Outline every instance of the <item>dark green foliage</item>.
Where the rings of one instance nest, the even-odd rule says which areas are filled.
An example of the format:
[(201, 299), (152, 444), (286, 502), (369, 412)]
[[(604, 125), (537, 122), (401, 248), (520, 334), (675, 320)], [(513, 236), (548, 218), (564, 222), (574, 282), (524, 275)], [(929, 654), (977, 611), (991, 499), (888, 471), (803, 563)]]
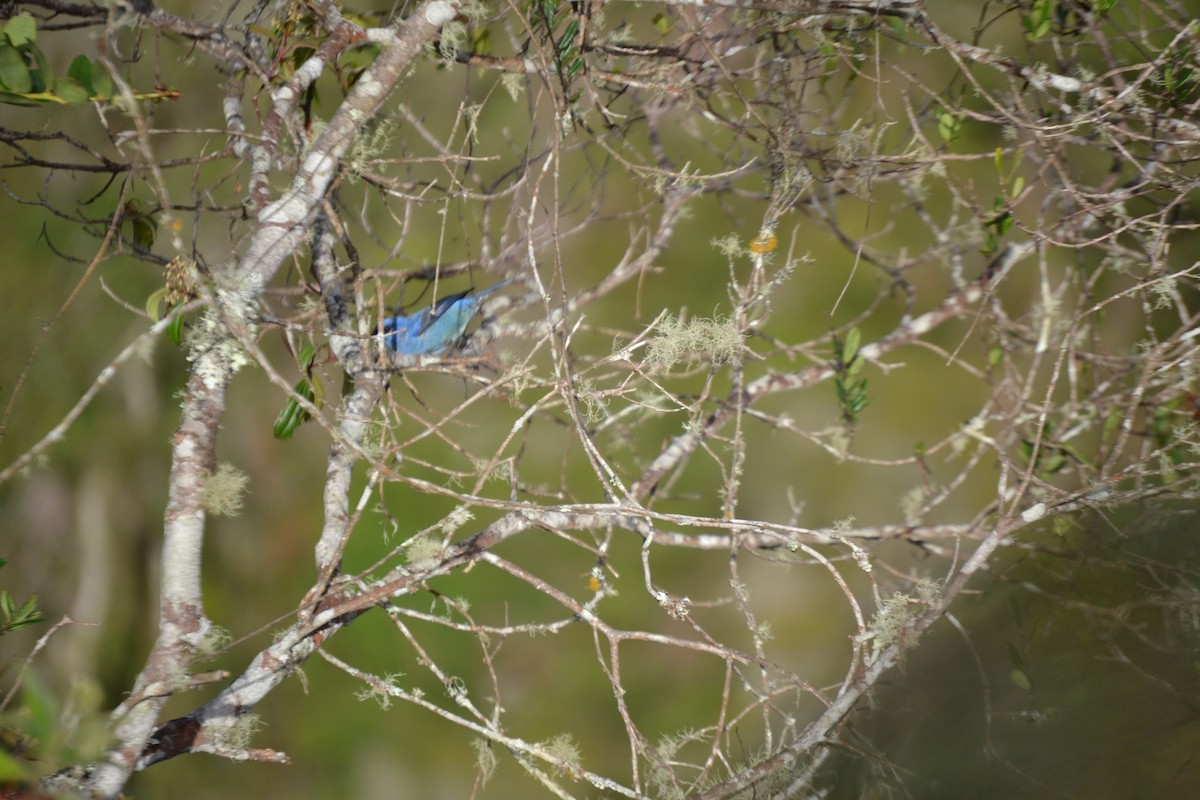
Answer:
[[(7, 590), (0, 590), (0, 614), (2, 618), (0, 622), (0, 636), (7, 633), (42, 622), (43, 616), (37, 608), (37, 595), (32, 595), (19, 605)], [(0, 558), (0, 569), (7, 564), (7, 559)]]

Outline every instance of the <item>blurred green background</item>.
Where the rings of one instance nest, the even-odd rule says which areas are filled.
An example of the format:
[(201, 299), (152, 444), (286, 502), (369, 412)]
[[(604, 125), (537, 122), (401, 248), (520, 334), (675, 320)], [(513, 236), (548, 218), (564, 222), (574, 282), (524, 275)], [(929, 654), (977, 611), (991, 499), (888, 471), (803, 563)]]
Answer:
[[(1195, 797), (1200, 786), (1191, 761), (1196, 747), (1197, 592), (1192, 571), (1167, 568), (1196, 563), (1193, 508), (1144, 508), (1030, 534), (956, 607), (851, 721), (824, 778), (833, 798)], [(183, 352), (163, 339), (121, 369), (45, 459), (0, 490), (2, 585), (19, 598), (36, 592), (49, 623), (66, 613), (83, 623), (59, 633), (34, 664), (36, 683), (64, 715), (93, 715), (123, 699), (155, 636), (158, 562), (169, 450), (187, 367)], [(6, 414), (0, 465), (8, 465), (57, 424), (112, 358), (147, 326), (134, 312), (163, 282), (161, 268), (122, 253), (105, 259), (74, 296), (118, 192), (102, 178), (6, 168), (0, 280), (0, 395)], [(287, 752), (294, 765), (237, 764), (201, 754), (179, 758), (137, 775), (127, 792), (134, 797), (470, 797), (476, 777), (470, 734), (420, 709), (357, 699), (361, 686), (316, 657), (262, 703), (255, 745)], [(259, 372), (248, 368), (231, 385), (219, 454), (251, 478), (242, 515), (210, 518), (205, 554), (206, 610), (236, 641), (207, 666), (237, 673), (289, 617), (311, 583), (328, 437), (312, 423), (287, 442), (271, 437), (282, 396)], [(628, 772), (629, 746), (589, 628), (573, 624), (554, 637), (506, 640), (493, 660), (508, 725), (533, 741), (571, 731), (590, 770)], [(666, 311), (702, 316), (728, 314), (728, 277), (746, 275), (711, 244), (729, 233), (745, 243), (757, 235), (765, 204), (749, 197), (697, 198), (653, 270), (586, 309), (586, 326), (572, 344), (581, 359), (603, 357)], [(853, 517), (857, 526), (896, 522), (905, 496), (926, 479), (914, 468), (836, 461), (817, 445), (751, 424), (738, 515), (822, 528)], [(892, 330), (905, 306), (881, 274), (856, 261), (809, 209), (783, 216), (779, 252), (808, 257), (776, 292), (765, 335), (828, 346), (828, 333), (885, 296), (861, 326), (866, 343)], [(911, 346), (889, 361), (904, 368), (868, 369), (871, 403), (857, 424), (852, 452), (879, 460), (900, 459), (956, 430), (975, 413), (990, 389), (930, 349)], [(738, 569), (774, 634), (768, 655), (816, 687), (837, 686), (848, 663), (853, 622), (844, 597), (820, 566), (790, 567), (745, 558)], [(393, 102), (414, 110), (432, 129), (448, 128), (465, 93), (483, 104), (476, 155), (481, 182), (510, 169), (525, 140), (544, 141), (550, 121), (543, 112), (531, 129), (526, 101), (512, 102), (487, 74), (422, 65)], [(712, 658), (634, 641), (621, 648), (627, 701), (650, 739), (713, 724), (725, 670)], [(364, 267), (402, 271), (479, 255), (482, 223), (478, 210), (458, 201), (405, 208), (410, 232), (395, 254), (396, 221), (372, 202), (375, 189), (348, 180), (340, 195), (346, 209), (367, 207), (372, 231), (354, 230)], [(649, 191), (605, 166), (604, 217), (539, 259), (573, 293), (597, 284), (621, 257)], [(727, 553), (685, 552), (655, 559), (655, 582), (692, 601), (695, 620), (747, 648), (743, 619), (728, 602), (730, 575)], [(346, 572), (364, 568), (455, 506), (396, 483), (371, 502), (346, 555)], [(329, 643), (332, 654), (446, 703), (444, 690), (382, 614), (371, 612)], [(921, 253), (932, 244), (904, 195), (882, 181), (858, 196), (840, 195), (833, 217), (881, 251)], [(564, 613), (525, 586), (480, 566), (436, 581), (437, 593), (466, 601), (479, 622), (551, 621)], [(568, 429), (539, 417), (525, 438), (520, 479), (530, 486), (569, 487), (575, 502), (604, 499)], [(186, 46), (165, 37), (158, 43), (184, 98), (151, 109), (158, 130), (220, 128), (217, 72)], [(619, 595), (604, 601), (605, 618), (619, 626), (688, 637), (691, 630), (648, 599), (642, 587), (641, 539), (618, 530), (609, 557)], [(497, 553), (585, 599), (592, 561), (581, 548), (539, 529), (505, 543)], [(393, 401), (414, 415), (397, 421), (400, 440), (472, 392), (462, 379), (422, 373), (392, 384)], [(413, 621), (414, 634), (442, 666), (485, 699), (489, 683), (477, 638)], [(698, 455), (656, 510), (720, 516), (719, 469)], [(471, 453), (492, 453), (521, 410), (489, 397), (447, 434)], [(836, 429), (839, 411), (831, 384), (766, 399), (762, 410), (789, 416), (802, 431)], [(885, 597), (914, 577), (942, 578), (949, 561), (895, 542), (872, 552), (891, 572), (876, 578)], [(5, 109), (5, 127), (34, 129), (45, 122), (107, 149), (93, 108)], [(811, 102), (842, 101), (844, 118), (893, 115), (902, 100), (840, 73)], [(601, 153), (583, 147), (564, 156), (559, 202), (573, 222), (591, 205)], [(630, 475), (687, 422), (683, 413), (647, 417), (632, 442), (604, 441)], [(995, 191), (991, 152), (1004, 141), (1001, 129), (967, 123), (957, 148), (980, 159), (956, 166), (956, 179)], [(240, 242), (219, 220), (197, 220), (180, 211), (181, 236), (214, 265), (232, 258)], [(667, 144), (679, 163), (714, 170), (759, 154), (714, 139), (703, 145), (681, 133)], [(985, 466), (925, 522), (964, 522), (995, 495), (995, 472)], [(980, 364), (988, 345), (970, 318), (943, 325), (926, 340)], [(504, 754), (486, 797), (522, 797), (542, 791)], [(220, 149), (220, 136), (204, 133), (156, 138), (159, 157), (188, 157)], [(882, 57), (932, 81), (947, 59), (882, 42)], [(239, 176), (226, 159), (201, 168), (201, 183), (218, 181), (211, 201), (240, 203)], [(0, 639), (5, 689), (44, 625)], [(922, 312), (950, 286), (945, 270), (932, 264), (910, 274)], [(450, 469), (469, 469), (470, 461), (431, 438), (406, 453)], [(394, 106), (390, 112), (407, 159), (432, 154)], [(966, 36), (978, 12), (958, 6), (936, 10), (939, 25)], [(1014, 278), (1002, 290), (1011, 314), (1033, 304), (1037, 288)], [(747, 717), (739, 729), (747, 762), (760, 755), (761, 722)], [(283, 336), (267, 328), (262, 344), (277, 365), (290, 366)], [(841, 552), (843, 574), (870, 609), (870, 586)], [(427, 593), (401, 600), (405, 607), (440, 615), (446, 605)], [(963, 463), (940, 457), (930, 462), (933, 482), (949, 481)], [(750, 377), (801, 366), (778, 359), (746, 362)], [(179, 695), (167, 714), (186, 713), (216, 689)], [(276, 286), (296, 289), (308, 280), (303, 258)], [(800, 726), (822, 709), (810, 696), (791, 710)], [(194, 177), (185, 169), (167, 181), (182, 203)], [(55, 217), (35, 201), (41, 191), (79, 218)], [(532, 345), (520, 338), (497, 345), (507, 358), (520, 358)], [(1020, 48), (1018, 19), (990, 33)], [(59, 39), (53, 58), (66, 60), (85, 39)], [(411, 179), (445, 179), (438, 167), (410, 166)], [(1084, 151), (1077, 166), (1082, 177), (1107, 161)], [(703, 377), (675, 377), (673, 389), (697, 391)], [(489, 519), (480, 511), (458, 536), (477, 532)], [(928, 203), (934, 215), (949, 206), (935, 187)], [(631, 25), (649, 26), (649, 11), (630, 9)], [(1113, 339), (1133, 337), (1113, 313)], [(489, 496), (508, 496), (504, 481), (491, 481)], [(70, 148), (51, 147), (45, 155), (76, 159)], [(325, 386), (336, 392), (341, 377), (327, 368)], [(132, 194), (144, 204), (154, 197), (141, 183)], [(171, 257), (165, 230), (153, 251)], [(329, 78), (320, 87), (331, 106), (336, 93)], [(413, 467), (410, 475), (438, 480), (437, 472)], [(730, 376), (721, 374), (713, 392), (726, 394)], [(739, 188), (763, 191), (760, 174)]]

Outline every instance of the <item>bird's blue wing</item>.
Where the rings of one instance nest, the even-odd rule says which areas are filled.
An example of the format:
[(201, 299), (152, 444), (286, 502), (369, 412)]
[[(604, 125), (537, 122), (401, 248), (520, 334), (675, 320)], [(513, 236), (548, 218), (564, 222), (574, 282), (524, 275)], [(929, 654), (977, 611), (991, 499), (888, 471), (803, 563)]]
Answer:
[[(437, 300), (433, 307), (432, 312), (427, 314), (427, 318), (422, 321), (422, 327), (416, 331), (417, 335), (423, 334), (428, 327), (448, 310), (473, 292), (473, 288), (464, 291), (445, 296)], [(476, 302), (478, 298), (484, 296), (481, 294), (471, 298), (470, 302)]]
[(386, 347), (398, 353), (408, 355), (421, 355), (444, 352), (453, 347), (463, 336), (472, 318), (477, 312), (485, 296), (511, 282), (506, 280), (473, 294), (474, 290), (470, 289), (448, 295), (437, 300), (431, 309), (426, 307), (409, 316), (400, 315), (383, 320)]

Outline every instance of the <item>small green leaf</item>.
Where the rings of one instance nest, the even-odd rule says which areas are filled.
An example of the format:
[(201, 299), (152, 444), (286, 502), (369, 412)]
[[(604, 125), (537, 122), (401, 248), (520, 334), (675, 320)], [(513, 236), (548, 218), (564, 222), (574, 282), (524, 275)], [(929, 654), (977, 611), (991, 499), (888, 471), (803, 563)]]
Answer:
[(68, 69), (67, 75), (85, 89), (91, 94), (93, 90), (92, 81), (92, 62), (83, 54), (77, 56), (71, 63)]
[(307, 343), (302, 349), (299, 357), (299, 361), (302, 367), (307, 370), (311, 367), (315, 354), (315, 348), (313, 344)]
[(989, 350), (988, 357), (988, 363), (990, 367), (995, 367), (1002, 361), (1004, 354), (1004, 350), (999, 346), (994, 346)]
[(26, 52), (33, 57), (35, 66), (29, 72), (33, 85), (32, 91), (35, 93), (48, 92), (53, 81), (53, 71), (44, 53), (35, 44), (30, 44)]
[(0, 89), (0, 103), (18, 106), (23, 106), (28, 107), (44, 105), (46, 101), (28, 97), (23, 94), (18, 94)]
[(32, 779), (23, 762), (19, 761), (4, 750), (0, 749), (0, 784), (14, 785)]
[(939, 134), (945, 143), (950, 143), (957, 139), (959, 135), (962, 123), (961, 118), (954, 114), (943, 109), (939, 109), (936, 115), (938, 122)]
[(29, 68), (20, 52), (14, 47), (7, 45), (0, 45), (0, 83), (5, 88), (17, 93), (27, 93), (31, 91), (33, 86)]
[(579, 30), (579, 21), (573, 18), (568, 25), (559, 41), (558, 47), (560, 56), (564, 57), (573, 50), (577, 49), (575, 39)]
[(270, 40), (273, 43), (278, 43), (278, 39), (277, 32), (273, 29), (257, 24), (251, 24), (246, 27), (247, 32), (258, 35)]
[(652, 21), (654, 26), (662, 36), (667, 36), (670, 32), (672, 28), (672, 21), (667, 15), (660, 12), (653, 16)]
[(322, 382), (315, 376), (311, 378), (312, 388), (312, 397), (310, 398), (319, 409), (324, 407), (325, 391)]
[(556, 24), (557, 6), (557, 0), (532, 0), (531, 5), (532, 9), (542, 17), (547, 29), (552, 31)]
[(1023, 177), (1019, 176), (1014, 181), (1009, 194), (1010, 198), (1014, 199), (1018, 198), (1024, 188), (1025, 184)]
[(998, 235), (1003, 235), (1008, 232), (1012, 225), (1013, 221), (1011, 214), (1006, 211), (999, 215), (989, 222), (989, 225), (995, 230)]
[(157, 222), (151, 217), (147, 215), (138, 215), (129, 220), (132, 230), (132, 237), (135, 243), (144, 248), (148, 249), (152, 247), (155, 241), (157, 229)]
[[(273, 429), (273, 434), (275, 438), (283, 440), (291, 438), (297, 428), (311, 417), (307, 410), (301, 407), (295, 396), (289, 396), (284, 408), (277, 417)], [(303, 397), (310, 402), (314, 401), (315, 395), (312, 385), (305, 379), (297, 383), (295, 387), (295, 393)]]
[(986, 232), (984, 244), (980, 247), (980, 252), (985, 255), (990, 255), (996, 252), (998, 243), (997, 238), (994, 232), (989, 229)]
[(283, 440), (291, 438), (299, 424), (298, 417), (300, 410), (298, 402), (295, 398), (289, 397), (286, 402), (285, 407), (277, 417), (273, 427), (273, 438)]
[(1010, 672), (1010, 677), (1014, 684), (1023, 690), (1032, 692), (1033, 686), (1032, 682), (1026, 673), (1020, 669), (1015, 669)]
[(1106, 416), (1102, 430), (1102, 436), (1104, 441), (1111, 441), (1123, 421), (1123, 416), (1120, 412), (1119, 408), (1113, 410)]
[(168, 291), (166, 287), (162, 287), (149, 295), (145, 304), (145, 309), (152, 322), (156, 323), (161, 319), (160, 314), (160, 307), (161, 303), (165, 298)]
[(1023, 25), (1026, 31), (1026, 39), (1030, 42), (1035, 42), (1049, 32), (1052, 19), (1052, 0), (1035, 0), (1029, 13), (1023, 20)]
[(111, 78), (106, 68), (98, 61), (93, 61), (91, 75), (92, 80), (93, 98), (99, 100), (110, 100), (113, 96), (113, 86)]
[(86, 103), (89, 99), (89, 92), (75, 80), (69, 77), (64, 77), (56, 80), (54, 86), (53, 93), (71, 105), (81, 105)]
[(1048, 476), (1056, 474), (1067, 464), (1067, 455), (1060, 450), (1053, 448), (1039, 465), (1039, 470), (1042, 476)]
[(177, 347), (181, 345), (183, 340), (184, 320), (183, 314), (177, 312), (166, 330), (166, 334), (169, 340)]
[(853, 361), (858, 352), (861, 342), (861, 331), (856, 326), (847, 332), (845, 341), (842, 350), (841, 358), (844, 364), (848, 364)]
[(856, 415), (864, 409), (869, 404), (869, 399), (866, 394), (867, 382), (865, 380), (853, 387), (853, 394), (850, 404), (850, 409), (852, 414)]
[(492, 53), (492, 48), (490, 38), (490, 29), (486, 27), (480, 27), (472, 30), (471, 37), (471, 48), (472, 52), (478, 55), (488, 55)]
[(14, 630), (36, 624), (42, 621), (43, 615), (38, 611), (36, 606), (37, 600), (37, 594), (31, 596), (11, 615), (11, 622), (7, 625), (8, 630)]
[(1016, 669), (1022, 668), (1024, 663), (1019, 651), (1015, 645), (1010, 641), (1006, 642), (1006, 647), (1010, 661)]
[(23, 12), (11, 18), (4, 25), (3, 30), (9, 41), (13, 46), (18, 47), (35, 42), (37, 29), (35, 18), (27, 12)]

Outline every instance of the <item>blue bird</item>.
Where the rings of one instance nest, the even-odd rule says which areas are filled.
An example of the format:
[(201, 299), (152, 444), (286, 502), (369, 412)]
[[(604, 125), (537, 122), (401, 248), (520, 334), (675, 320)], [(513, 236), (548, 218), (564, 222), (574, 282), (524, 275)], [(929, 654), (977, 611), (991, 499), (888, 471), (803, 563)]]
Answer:
[(505, 280), (476, 293), (471, 289), (446, 296), (437, 300), (432, 309), (424, 307), (412, 315), (401, 315), (385, 318), (381, 325), (385, 344), (388, 349), (403, 355), (443, 355), (460, 343), (472, 318), (479, 310), (484, 299), (491, 293), (508, 284), (511, 280)]

